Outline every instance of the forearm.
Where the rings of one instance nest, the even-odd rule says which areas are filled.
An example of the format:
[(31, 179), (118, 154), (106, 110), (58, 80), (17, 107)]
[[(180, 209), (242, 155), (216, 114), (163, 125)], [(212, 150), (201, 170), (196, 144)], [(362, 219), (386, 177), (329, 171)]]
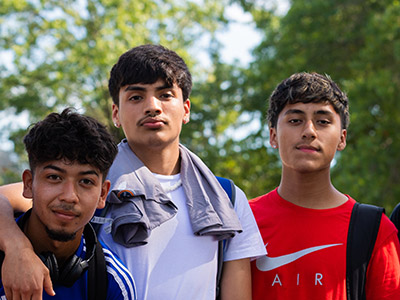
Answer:
[(1, 270), (1, 277), (3, 286), (7, 299), (42, 299), (42, 293), (43, 289), (51, 296), (55, 295), (50, 277), (48, 268), (44, 265), (35, 253), (29, 240), (20, 229), (14, 219), (13, 209), (5, 196), (0, 195), (0, 249), (4, 251), (5, 256)]
[(250, 260), (251, 259), (247, 258), (242, 259), (224, 262), (221, 283), (221, 300), (252, 300), (251, 287), (251, 275)]
[(17, 249), (32, 248), (30, 242), (19, 228), (14, 219), (14, 212), (8, 200), (4, 196), (0, 195), (0, 249), (4, 251), (6, 255), (11, 252), (13, 252)]
[[(13, 210), (19, 212), (24, 212), (31, 208), (32, 204), (32, 200), (23, 197), (23, 186), (22, 182), (16, 182), (18, 183), (14, 183), (0, 186), (0, 195), (4, 196), (8, 199), (7, 203), (11, 204)], [(3, 203), (3, 199), (0, 199), (2, 201)]]

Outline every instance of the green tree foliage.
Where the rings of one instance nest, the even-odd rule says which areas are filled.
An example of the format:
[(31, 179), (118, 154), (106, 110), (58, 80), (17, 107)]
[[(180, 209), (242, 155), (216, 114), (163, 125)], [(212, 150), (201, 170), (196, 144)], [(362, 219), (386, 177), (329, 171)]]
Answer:
[[(30, 123), (34, 122), (53, 111), (58, 111), (67, 106), (73, 106), (107, 124), (118, 138), (122, 138), (122, 131), (115, 129), (111, 123), (111, 100), (108, 94), (107, 85), (108, 75), (111, 68), (121, 54), (132, 47), (147, 43), (159, 43), (178, 52), (185, 60), (192, 70), (199, 62), (196, 56), (192, 55), (200, 39), (213, 37), (215, 31), (226, 24), (224, 13), (227, 1), (198, 0), (194, 1), (166, 0), (143, 0), (139, 1), (123, 0), (56, 0), (3, 0), (0, 9), (0, 52), (3, 58), (0, 64), (0, 110), (14, 109), (17, 115), (25, 111), (29, 112)], [(22, 155), (23, 151), (21, 140), (26, 130), (12, 132), (12, 138), (15, 144), (15, 151)]]
[[(199, 101), (193, 103), (193, 109), (196, 113), (192, 116), (191, 127), (184, 128), (196, 133), (188, 142), (213, 170), (217, 175), (229, 177), (246, 192), (249, 198), (257, 196), (264, 192), (268, 186), (276, 186), (279, 182), (279, 162), (273, 153), (268, 154), (267, 144), (268, 132), (263, 120), (264, 118), (265, 98), (260, 108), (248, 109), (253, 86), (245, 83), (246, 77), (252, 75), (235, 62), (231, 65), (223, 64), (217, 50), (213, 56), (213, 72), (202, 82), (197, 85), (194, 91)], [(201, 110), (196, 109), (196, 106), (201, 104)]]
[[(364, 35), (363, 45), (359, 51), (357, 59), (349, 63), (354, 71), (353, 77), (344, 83), (347, 88), (351, 102), (352, 113), (351, 136), (350, 143), (341, 165), (339, 165), (336, 172), (337, 182), (348, 190), (350, 189), (357, 194), (359, 199), (364, 199), (368, 202), (375, 203), (386, 207), (389, 213), (400, 198), (400, 158), (398, 154), (400, 150), (400, 123), (398, 97), (400, 93), (400, 3), (396, 1), (383, 1), (374, 3), (374, 8), (379, 2), (380, 9), (375, 13), (370, 13), (368, 22), (363, 29)], [(346, 178), (354, 183), (352, 187)]]

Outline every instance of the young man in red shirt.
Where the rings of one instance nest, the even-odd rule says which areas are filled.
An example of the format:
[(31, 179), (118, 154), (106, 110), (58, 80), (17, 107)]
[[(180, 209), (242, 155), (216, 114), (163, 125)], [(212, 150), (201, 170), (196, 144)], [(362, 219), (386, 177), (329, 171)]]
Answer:
[[(349, 223), (355, 200), (337, 190), (332, 184), (330, 176), (330, 167), (336, 152), (344, 149), (346, 145), (347, 128), (349, 121), (348, 98), (330, 78), (316, 73), (297, 73), (279, 83), (269, 99), (268, 119), (270, 130), (270, 143), (272, 147), (279, 150), (282, 166), (281, 182), (275, 190), (249, 201), (263, 238), (268, 254), (252, 262), (252, 283), (253, 299), (295, 300), (323, 299), (338, 300), (347, 299), (346, 281), (346, 252)], [(383, 214), (374, 248), (367, 268), (365, 290), (366, 299), (400, 299), (400, 266), (399, 262), (400, 248), (396, 229), (387, 217)]]

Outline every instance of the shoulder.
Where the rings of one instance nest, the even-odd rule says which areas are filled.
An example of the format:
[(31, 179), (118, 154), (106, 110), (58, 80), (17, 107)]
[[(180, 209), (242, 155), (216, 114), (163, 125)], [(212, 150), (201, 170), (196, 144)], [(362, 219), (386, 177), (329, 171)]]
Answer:
[(237, 214), (242, 224), (243, 227), (243, 222), (246, 222), (247, 217), (248, 218), (254, 218), (252, 210), (250, 206), (250, 204), (245, 194), (239, 187), (235, 186), (235, 198), (234, 207)]
[(372, 256), (380, 256), (385, 257), (390, 260), (394, 255), (397, 262), (399, 258), (400, 254), (400, 245), (399, 240), (397, 234), (397, 230), (393, 223), (389, 219), (384, 213), (382, 217), (379, 229), (374, 248)]
[(393, 236), (396, 238), (397, 238), (397, 230), (395, 226), (384, 213), (382, 216), (382, 217), (380, 226), (377, 239), (379, 243), (380, 242), (385, 242), (383, 241), (390, 237)]
[(235, 186), (236, 192), (235, 210), (238, 216), (243, 229), (241, 233), (230, 239), (228, 239), (227, 245), (224, 254), (224, 261), (231, 261), (246, 258), (256, 258), (266, 254), (265, 248), (258, 228), (257, 224), (246, 197), (242, 190)]
[(392, 213), (390, 217), (390, 219), (396, 226), (397, 227), (399, 228), (400, 226), (400, 203), (398, 204), (397, 204)]
[(391, 222), (386, 215), (383, 215), (377, 238), (370, 262), (368, 266), (367, 275), (367, 287), (367, 299), (399, 299), (400, 293), (400, 246), (395, 226)]
[(105, 244), (101, 242), (105, 258), (108, 276), (109, 282), (109, 287), (111, 293), (122, 293), (122, 295), (125, 295), (123, 299), (136, 299), (136, 289), (134, 280), (131, 274), (125, 265), (121, 261)]
[(251, 206), (252, 205), (257, 204), (257, 203), (265, 201), (269, 199), (271, 199), (277, 197), (277, 188), (274, 189), (267, 193), (249, 200)]
[(249, 204), (254, 214), (256, 215), (258, 211), (264, 211), (265, 209), (269, 209), (268, 206), (271, 202), (272, 200), (276, 199), (278, 195), (276, 189), (274, 189), (266, 194), (259, 196), (250, 200), (249, 199)]

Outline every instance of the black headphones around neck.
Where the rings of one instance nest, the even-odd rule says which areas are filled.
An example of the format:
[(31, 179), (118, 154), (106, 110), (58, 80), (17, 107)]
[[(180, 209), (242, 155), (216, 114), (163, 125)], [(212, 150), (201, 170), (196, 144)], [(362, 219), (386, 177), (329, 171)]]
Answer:
[[(51, 278), (53, 284), (57, 284), (62, 285), (67, 287), (71, 287), (83, 274), (89, 267), (89, 263), (94, 256), (97, 243), (97, 238), (94, 230), (92, 226), (88, 223), (85, 227), (83, 233), (86, 243), (86, 251), (85, 260), (75, 254), (66, 260), (64, 264), (60, 267), (55, 256), (52, 252), (43, 252), (38, 255), (43, 262), (49, 270)], [(19, 227), (23, 230), (25, 224), (30, 215), (31, 209), (22, 216), (18, 222)]]

